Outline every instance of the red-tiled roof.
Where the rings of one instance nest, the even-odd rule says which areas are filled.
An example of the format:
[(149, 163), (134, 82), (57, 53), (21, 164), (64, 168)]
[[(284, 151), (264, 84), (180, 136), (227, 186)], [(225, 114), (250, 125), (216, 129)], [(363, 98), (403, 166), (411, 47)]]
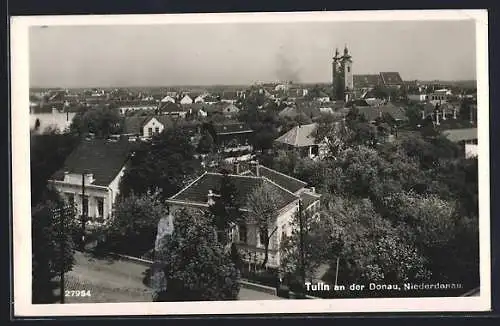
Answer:
[[(280, 199), (279, 203), (279, 207), (282, 208), (298, 199), (298, 197), (265, 178), (259, 177), (236, 175), (228, 175), (231, 181), (237, 190), (237, 196), (236, 200), (241, 208), (246, 208), (247, 200), (248, 196), (258, 187), (262, 185), (264, 182), (269, 184), (279, 195)], [(216, 173), (209, 173), (207, 172), (191, 184), (169, 199), (171, 201), (179, 201), (194, 204), (207, 204), (209, 190), (216, 192), (220, 186), (223, 176), (222, 174)]]
[(67, 158), (62, 169), (56, 172), (52, 177), (53, 180), (64, 180), (64, 172), (74, 173), (78, 174), (83, 173), (92, 173), (94, 178), (93, 184), (107, 187), (123, 167), (128, 159), (132, 148), (132, 144), (125, 140), (116, 141), (98, 140), (92, 140), (90, 141), (82, 141), (79, 145)]

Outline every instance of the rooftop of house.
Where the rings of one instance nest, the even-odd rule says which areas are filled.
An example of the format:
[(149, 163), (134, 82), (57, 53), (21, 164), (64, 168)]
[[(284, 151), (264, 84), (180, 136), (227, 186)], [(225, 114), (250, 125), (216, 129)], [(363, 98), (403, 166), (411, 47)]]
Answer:
[(283, 135), (277, 138), (275, 141), (281, 143), (290, 145), (296, 147), (300, 147), (311, 146), (316, 144), (314, 133), (317, 127), (317, 124), (313, 123), (312, 124), (302, 125), (297, 126), (293, 128)]
[(477, 132), (477, 128), (465, 128), (461, 129), (457, 129), (445, 130), (441, 133), (451, 141), (454, 142), (466, 141), (471, 140), (477, 140), (478, 138)]
[(400, 85), (404, 83), (399, 73), (400, 72), (380, 72), (380, 76), (382, 81), (385, 85)]
[[(278, 205), (281, 209), (299, 199), (299, 197), (264, 177), (248, 176), (228, 174), (229, 179), (236, 189), (236, 201), (242, 209), (247, 209), (247, 204), (248, 196), (257, 188), (265, 183), (279, 195), (279, 203)], [(205, 172), (205, 173), (175, 195), (169, 198), (169, 202), (182, 202), (188, 204), (208, 205), (208, 195), (210, 191), (217, 193), (223, 178), (223, 174), (217, 173)]]
[(318, 194), (313, 194), (309, 192), (304, 192), (300, 193), (300, 199), (303, 207), (306, 209), (312, 204), (317, 201), (320, 200), (320, 195)]
[(132, 134), (142, 134), (141, 129), (146, 122), (149, 118), (150, 117), (144, 116), (133, 116), (129, 117), (125, 117), (123, 120), (123, 134), (129, 135)]
[(296, 193), (307, 186), (307, 183), (280, 172), (259, 164), (248, 164), (240, 163), (240, 168), (244, 169), (239, 175), (256, 176), (265, 177), (291, 192)]
[(83, 140), (77, 147), (67, 158), (64, 163), (63, 167), (52, 176), (52, 180), (64, 181), (65, 172), (78, 174), (85, 173), (92, 173), (94, 178), (93, 185), (108, 186), (118, 174), (127, 161), (134, 145), (125, 140), (112, 141), (97, 139), (92, 140)]
[(213, 124), (214, 129), (217, 135), (218, 134), (219, 135), (237, 133), (249, 133), (254, 131), (244, 123), (225, 123), (223, 124)]
[(159, 106), (159, 110), (163, 112), (179, 112), (183, 111), (183, 110), (179, 104), (166, 101), (168, 102), (161, 102)]
[(127, 135), (134, 134), (142, 134), (142, 129), (150, 120), (154, 118), (166, 127), (172, 126), (174, 122), (170, 116), (164, 115), (149, 115), (145, 116), (139, 116), (125, 117), (123, 121), (123, 134)]
[(367, 120), (371, 122), (374, 121), (384, 113), (388, 113), (396, 120), (405, 120), (407, 117), (404, 108), (396, 106), (390, 103), (378, 106), (356, 106), (360, 113), (364, 115)]
[(221, 96), (222, 99), (229, 100), (236, 100), (240, 98), (239, 93), (236, 91), (224, 91)]

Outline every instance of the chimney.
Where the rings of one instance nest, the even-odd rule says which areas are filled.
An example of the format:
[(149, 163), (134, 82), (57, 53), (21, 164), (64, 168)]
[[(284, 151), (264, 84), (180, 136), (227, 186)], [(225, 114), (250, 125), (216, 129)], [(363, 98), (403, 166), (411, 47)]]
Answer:
[(315, 194), (316, 193), (315, 188), (316, 187), (309, 187), (311, 193)]

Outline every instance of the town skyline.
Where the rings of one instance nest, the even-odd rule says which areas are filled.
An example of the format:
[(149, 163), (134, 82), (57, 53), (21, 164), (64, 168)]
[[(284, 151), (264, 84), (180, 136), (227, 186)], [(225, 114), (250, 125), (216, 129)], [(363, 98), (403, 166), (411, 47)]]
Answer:
[[(438, 80), (455, 81), (476, 80), (475, 26), (473, 20), (460, 21), (324, 22), (304, 23), (246, 24), (106, 26), (68, 26), (32, 27), (30, 31), (30, 88), (140, 87), (206, 86), (211, 85), (248, 85), (256, 82), (291, 81), (298, 84), (331, 83), (331, 61), (336, 47), (342, 53), (346, 44), (354, 60), (353, 74), (376, 74), (387, 71), (398, 71), (404, 80)], [(68, 46), (62, 40), (73, 40)], [(170, 38), (164, 35), (177, 35)], [(259, 64), (250, 64), (253, 60)]]

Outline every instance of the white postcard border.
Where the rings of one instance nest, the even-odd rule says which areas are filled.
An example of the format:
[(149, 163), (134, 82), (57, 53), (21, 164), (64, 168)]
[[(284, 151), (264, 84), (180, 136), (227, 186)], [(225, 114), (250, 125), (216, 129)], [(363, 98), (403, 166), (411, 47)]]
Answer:
[[(13, 227), (14, 307), (14, 316), (78, 316), (129, 315), (251, 314), (272, 313), (387, 312), (440, 312), (487, 311), (491, 308), (490, 231), (489, 123), (488, 70), (488, 23), (486, 10), (408, 10), (402, 11), (326, 12), (207, 14), (77, 16), (28, 16), (11, 18), (11, 109)], [(184, 302), (152, 303), (104, 303), (31, 305), (31, 244), (30, 175), (29, 101), (29, 54), (28, 31), (30, 26), (57, 25), (142, 25), (161, 24), (262, 23), (266, 22), (281, 23), (290, 22), (351, 21), (424, 20), (459, 20), (474, 19), (476, 23), (476, 49), (478, 106), (478, 140), (480, 236), (480, 295), (476, 297), (432, 298), (363, 299), (274, 300), (264, 301)]]

